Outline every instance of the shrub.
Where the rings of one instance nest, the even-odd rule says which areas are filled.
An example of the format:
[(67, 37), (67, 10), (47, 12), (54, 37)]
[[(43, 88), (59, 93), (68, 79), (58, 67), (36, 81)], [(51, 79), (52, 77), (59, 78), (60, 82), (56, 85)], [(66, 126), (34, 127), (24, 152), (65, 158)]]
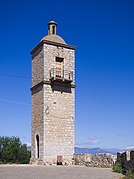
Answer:
[(124, 170), (121, 163), (115, 163), (113, 166), (113, 171), (119, 173), (124, 173)]
[(130, 172), (127, 172), (124, 178), (125, 179), (134, 179), (134, 173)]

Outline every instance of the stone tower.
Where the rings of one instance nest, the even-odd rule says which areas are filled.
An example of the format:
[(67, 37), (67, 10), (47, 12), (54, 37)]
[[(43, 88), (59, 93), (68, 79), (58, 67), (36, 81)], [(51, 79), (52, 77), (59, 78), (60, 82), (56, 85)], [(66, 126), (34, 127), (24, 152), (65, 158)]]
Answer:
[(31, 51), (32, 59), (32, 89), (31, 87), (32, 95), (32, 150), (31, 163), (44, 164), (71, 164), (74, 152), (74, 135), (75, 101), (75, 46), (71, 46), (65, 43), (65, 42), (61, 37), (56, 34), (57, 23), (51, 20), (48, 24), (48, 35), (43, 38), (35, 48)]

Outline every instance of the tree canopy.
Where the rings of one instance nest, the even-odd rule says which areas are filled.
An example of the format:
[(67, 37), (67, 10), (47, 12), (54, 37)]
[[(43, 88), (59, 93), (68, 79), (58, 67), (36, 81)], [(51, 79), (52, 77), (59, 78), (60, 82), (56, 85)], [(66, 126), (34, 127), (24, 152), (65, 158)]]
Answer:
[(17, 137), (0, 137), (0, 163), (13, 163), (24, 164), (29, 163), (30, 157), (30, 151), (27, 150), (27, 146), (26, 144), (22, 144), (19, 138)]

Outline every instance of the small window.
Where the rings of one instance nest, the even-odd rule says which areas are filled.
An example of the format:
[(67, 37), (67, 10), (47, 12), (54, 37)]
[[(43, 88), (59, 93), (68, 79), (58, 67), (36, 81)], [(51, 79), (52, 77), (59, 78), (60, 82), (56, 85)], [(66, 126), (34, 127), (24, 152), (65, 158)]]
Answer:
[(63, 58), (59, 57), (56, 57), (56, 62), (63, 62)]

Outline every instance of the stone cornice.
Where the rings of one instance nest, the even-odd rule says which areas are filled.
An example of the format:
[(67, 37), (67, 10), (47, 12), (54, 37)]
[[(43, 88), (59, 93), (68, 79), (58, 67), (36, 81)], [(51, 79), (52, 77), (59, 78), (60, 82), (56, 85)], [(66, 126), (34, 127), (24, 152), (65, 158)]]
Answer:
[(44, 44), (52, 45), (66, 48), (75, 50), (76, 48), (76, 46), (69, 45), (55, 42), (44, 40), (42, 40), (37, 46), (32, 49), (30, 53), (31, 55), (39, 48)]
[[(57, 84), (53, 82), (44, 80), (39, 83), (30, 88), (31, 91), (33, 91), (37, 89), (39, 87), (44, 85), (42, 84), (53, 85), (53, 84), (58, 85), (59, 83), (57, 83)], [(64, 83), (60, 83), (61, 85), (65, 87), (68, 87), (68, 84)], [(71, 89), (72, 88), (75, 88), (77, 86), (74, 84), (70, 84)]]

